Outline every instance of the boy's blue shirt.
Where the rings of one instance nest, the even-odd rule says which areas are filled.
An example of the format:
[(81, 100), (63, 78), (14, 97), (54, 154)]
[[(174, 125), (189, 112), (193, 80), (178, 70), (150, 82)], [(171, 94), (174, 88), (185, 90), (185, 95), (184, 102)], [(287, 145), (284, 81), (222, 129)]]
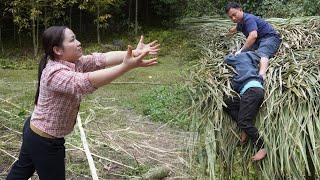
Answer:
[(242, 22), (238, 23), (237, 24), (237, 31), (241, 31), (247, 38), (249, 34), (249, 33), (255, 30), (256, 30), (258, 34), (258, 38), (262, 38), (272, 36), (278, 35), (278, 34), (274, 28), (267, 22), (259, 17), (252, 14), (246, 13), (244, 13), (243, 20)]
[[(252, 51), (246, 51), (248, 52), (243, 52), (237, 55), (230, 54), (225, 57), (225, 62), (229, 65), (230, 65), (235, 69), (236, 73), (233, 77), (231, 83), (232, 83), (232, 87), (236, 92), (240, 93), (241, 91), (245, 86), (245, 85), (251, 81), (256, 81), (260, 82), (262, 87), (263, 83), (263, 77), (259, 75), (258, 71), (259, 67), (259, 63), (261, 58), (256, 52)], [(254, 86), (257, 84), (255, 83), (252, 85)]]

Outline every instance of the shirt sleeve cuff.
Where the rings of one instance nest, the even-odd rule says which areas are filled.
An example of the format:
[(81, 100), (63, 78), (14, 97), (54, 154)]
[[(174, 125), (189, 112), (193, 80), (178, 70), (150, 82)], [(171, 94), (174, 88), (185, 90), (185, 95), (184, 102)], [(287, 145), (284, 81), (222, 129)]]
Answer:
[(89, 79), (89, 73), (85, 73), (84, 80), (84, 84), (86, 88), (85, 89), (86, 92), (84, 93), (87, 94), (94, 92), (96, 89), (97, 91), (97, 88), (93, 86)]

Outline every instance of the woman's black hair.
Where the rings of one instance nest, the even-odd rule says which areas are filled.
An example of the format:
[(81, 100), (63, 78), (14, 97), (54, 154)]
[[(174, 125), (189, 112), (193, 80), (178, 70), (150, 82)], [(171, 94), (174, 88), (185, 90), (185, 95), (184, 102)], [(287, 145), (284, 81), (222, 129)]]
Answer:
[(58, 47), (62, 47), (63, 42), (64, 38), (64, 32), (67, 27), (65, 26), (51, 26), (44, 31), (42, 35), (42, 46), (44, 50), (45, 53), (41, 59), (39, 63), (38, 72), (38, 79), (37, 92), (36, 92), (34, 104), (37, 105), (39, 95), (40, 87), (40, 82), (43, 69), (45, 68), (48, 61), (48, 59), (50, 59), (54, 60), (54, 56), (53, 47), (57, 46)]
[(230, 2), (226, 5), (225, 10), (225, 12), (228, 13), (231, 8), (237, 9), (241, 9), (241, 8), (240, 4), (239, 4), (235, 2)]

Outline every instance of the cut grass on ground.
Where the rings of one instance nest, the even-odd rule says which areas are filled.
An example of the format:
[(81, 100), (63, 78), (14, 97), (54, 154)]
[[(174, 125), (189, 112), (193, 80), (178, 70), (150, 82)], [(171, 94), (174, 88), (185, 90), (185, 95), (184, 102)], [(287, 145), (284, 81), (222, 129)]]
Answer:
[[(159, 65), (149, 68), (142, 68), (131, 71), (111, 84), (97, 90), (95, 93), (88, 96), (82, 102), (80, 111), (87, 137), (92, 153), (115, 161), (120, 163), (113, 163), (100, 157), (93, 156), (98, 170), (99, 177), (103, 179), (120, 179), (139, 176), (151, 167), (158, 165), (167, 165), (172, 171), (171, 176), (186, 176), (185, 170), (186, 164), (183, 157), (185, 156), (184, 151), (186, 133), (178, 129), (170, 128), (158, 123), (152, 123), (145, 117), (135, 113), (132, 109), (139, 111), (140, 104), (138, 98), (152, 89), (160, 85), (165, 85), (169, 86), (183, 81), (179, 75), (183, 67), (179, 58), (168, 55), (160, 58)], [(28, 111), (32, 111), (33, 107), (33, 100), (36, 88), (36, 80), (37, 74), (36, 70), (16, 70), (0, 69), (0, 87), (1, 91), (0, 98), (9, 101), (7, 102), (1, 100), (0, 107), (0, 149), (8, 153), (0, 152), (0, 173), (0, 177), (5, 177), (14, 159), (7, 154), (17, 157), (18, 155), (21, 138), (19, 133), (22, 129), (24, 117), (29, 115)], [(73, 133), (67, 137), (66, 145), (67, 149), (67, 176), (70, 178), (90, 179), (90, 174), (84, 153), (80, 150), (82, 146), (76, 125)], [(14, 108), (9, 102), (19, 106)], [(126, 165), (133, 168), (126, 167), (122, 165)]]

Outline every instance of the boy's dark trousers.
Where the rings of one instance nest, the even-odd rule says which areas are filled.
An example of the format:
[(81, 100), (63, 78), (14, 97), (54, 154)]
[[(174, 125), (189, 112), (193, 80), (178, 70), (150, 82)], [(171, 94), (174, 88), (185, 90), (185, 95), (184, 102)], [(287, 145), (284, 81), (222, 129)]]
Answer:
[(36, 170), (39, 176), (40, 180), (65, 180), (65, 149), (64, 145), (65, 141), (64, 138), (51, 139), (42, 137), (35, 133), (30, 129), (30, 116), (26, 121), (24, 125), (23, 132), (23, 140), (18, 160), (14, 164), (6, 179), (9, 180), (26, 180), (31, 177)]
[(225, 98), (224, 100), (227, 106), (224, 109), (232, 118), (237, 124), (239, 128), (245, 132), (253, 142), (257, 149), (258, 150), (262, 148), (263, 148), (263, 140), (259, 135), (258, 130), (254, 125), (253, 120), (258, 112), (259, 108), (263, 101), (264, 97), (264, 90), (261, 88), (256, 87), (252, 87), (252, 88), (247, 89), (243, 95), (239, 98), (238, 96), (231, 98)]

